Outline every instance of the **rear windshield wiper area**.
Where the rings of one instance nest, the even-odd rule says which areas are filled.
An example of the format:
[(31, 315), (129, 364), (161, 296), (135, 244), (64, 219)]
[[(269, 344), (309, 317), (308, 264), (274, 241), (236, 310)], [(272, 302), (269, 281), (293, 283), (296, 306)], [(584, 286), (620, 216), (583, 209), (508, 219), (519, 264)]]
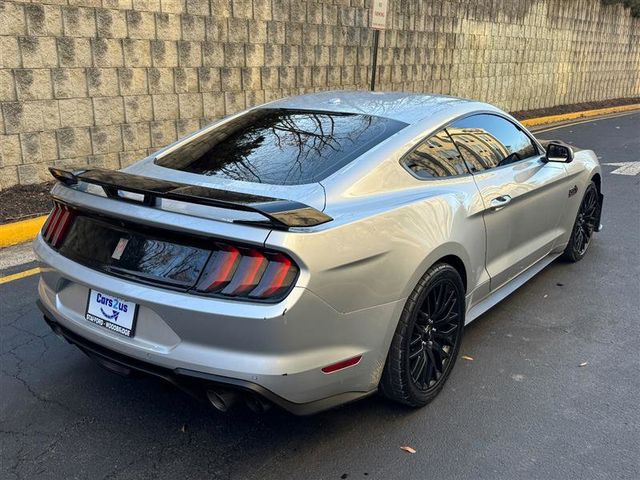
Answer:
[[(81, 182), (100, 186), (107, 197), (124, 201), (141, 203), (147, 206), (156, 206), (159, 198), (232, 210), (257, 213), (266, 218), (264, 222), (238, 220), (235, 222), (266, 226), (277, 229), (287, 229), (293, 227), (312, 227), (331, 221), (331, 217), (312, 207), (295, 201), (187, 184), (178, 183), (111, 170), (97, 168), (72, 172), (56, 168), (49, 168), (51, 173), (58, 181), (70, 187)], [(140, 198), (136, 199), (129, 195), (124, 196), (121, 192), (136, 194)]]

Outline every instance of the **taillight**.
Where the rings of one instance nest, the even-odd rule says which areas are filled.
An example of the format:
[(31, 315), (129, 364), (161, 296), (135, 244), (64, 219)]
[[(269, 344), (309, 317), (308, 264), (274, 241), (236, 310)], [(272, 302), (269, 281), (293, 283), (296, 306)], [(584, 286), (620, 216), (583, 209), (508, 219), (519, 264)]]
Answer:
[(276, 254), (269, 263), (263, 275), (262, 280), (258, 286), (252, 291), (249, 296), (255, 298), (267, 298), (277, 296), (284, 291), (286, 291), (295, 279), (297, 272), (297, 268), (293, 267), (292, 261), (288, 258), (281, 254)]
[(298, 273), (298, 268), (293, 261), (283, 254), (259, 250), (255, 248), (238, 248), (228, 245), (220, 245), (212, 254), (210, 259), (196, 288), (199, 292), (218, 294), (229, 297), (246, 297), (254, 299), (277, 299), (287, 293), (294, 283)]
[(56, 202), (53, 209), (44, 225), (42, 229), (42, 235), (45, 241), (53, 247), (56, 248), (60, 246), (64, 240), (75, 218), (75, 212), (67, 206)]
[(237, 248), (230, 246), (223, 246), (218, 250), (213, 253), (205, 269), (202, 277), (198, 285), (198, 289), (205, 292), (214, 292), (218, 291), (229, 283), (237, 267), (240, 257), (240, 253)]
[(242, 295), (256, 287), (262, 276), (268, 262), (265, 256), (260, 252), (254, 249), (250, 249), (243, 256), (231, 281), (221, 292), (223, 295), (236, 296)]

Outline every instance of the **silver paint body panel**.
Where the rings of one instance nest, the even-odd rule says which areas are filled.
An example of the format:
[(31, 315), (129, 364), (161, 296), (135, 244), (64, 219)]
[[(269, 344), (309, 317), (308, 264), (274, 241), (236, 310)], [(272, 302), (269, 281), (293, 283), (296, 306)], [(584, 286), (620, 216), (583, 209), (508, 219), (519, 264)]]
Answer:
[[(55, 320), (76, 334), (123, 354), (169, 368), (182, 368), (251, 381), (294, 403), (307, 403), (345, 392), (367, 393), (377, 388), (393, 333), (408, 295), (428, 268), (443, 257), (456, 256), (465, 267), (468, 321), (476, 318), (548, 264), (566, 246), (584, 189), (600, 167), (593, 151), (579, 150), (571, 164), (553, 164), (534, 158), (476, 174), (424, 181), (412, 176), (400, 165), (400, 158), (423, 139), (457, 118), (474, 113), (491, 113), (514, 119), (488, 104), (449, 97), (397, 93), (326, 92), (279, 100), (266, 105), (271, 107), (366, 113), (404, 121), (408, 126), (319, 183), (289, 186), (267, 185), (207, 177), (156, 166), (152, 160), (228, 121), (223, 119), (124, 170), (140, 175), (300, 201), (323, 211), (335, 220), (320, 226), (279, 231), (232, 223), (234, 219), (252, 218), (249, 214), (165, 200), (156, 209), (107, 198), (94, 188), (54, 186), (53, 195), (69, 204), (152, 226), (232, 240), (285, 251), (300, 265), (300, 274), (293, 292), (276, 305), (191, 296), (116, 278), (78, 264), (54, 252), (39, 236), (34, 243), (35, 252), (46, 265), (39, 284), (40, 299)], [(136, 336), (128, 339), (85, 321), (83, 317), (89, 287), (139, 303), (140, 307)], [(363, 355), (361, 363), (328, 375), (321, 372), (321, 367), (355, 355)], [(500, 195), (509, 195), (512, 201), (500, 210), (491, 209), (490, 200)], [(580, 193), (568, 198), (567, 191), (576, 184)]]

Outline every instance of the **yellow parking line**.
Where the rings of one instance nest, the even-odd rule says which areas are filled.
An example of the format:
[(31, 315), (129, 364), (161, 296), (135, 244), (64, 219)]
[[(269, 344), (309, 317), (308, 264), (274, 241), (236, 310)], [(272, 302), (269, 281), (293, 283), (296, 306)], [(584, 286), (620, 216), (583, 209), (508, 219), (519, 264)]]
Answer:
[(40, 273), (41, 269), (37, 267), (25, 271), (2, 277), (0, 277), (0, 284), (8, 283), (9, 282), (30, 276)]
[(593, 122), (601, 120), (606, 120), (630, 115), (638, 113), (635, 111), (629, 111), (625, 112), (594, 118), (582, 119), (561, 124), (545, 128), (539, 130), (535, 129), (531, 129), (531, 132), (535, 135), (546, 132), (582, 124), (587, 123)]

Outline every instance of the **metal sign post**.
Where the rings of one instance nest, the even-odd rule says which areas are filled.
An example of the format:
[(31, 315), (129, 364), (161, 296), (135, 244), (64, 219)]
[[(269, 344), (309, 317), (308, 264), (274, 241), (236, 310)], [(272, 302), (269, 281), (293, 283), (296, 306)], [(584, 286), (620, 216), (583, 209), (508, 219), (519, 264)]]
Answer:
[(388, 0), (374, 0), (373, 5), (371, 19), (371, 27), (374, 31), (372, 61), (371, 83), (370, 86), (371, 91), (375, 91), (375, 86), (377, 66), (377, 61), (380, 30), (386, 30), (388, 4)]
[(371, 81), (370, 90), (373, 91), (375, 90), (376, 73), (377, 67), (377, 57), (379, 41), (379, 36), (380, 30), (374, 30), (373, 47), (372, 58), (372, 62)]

